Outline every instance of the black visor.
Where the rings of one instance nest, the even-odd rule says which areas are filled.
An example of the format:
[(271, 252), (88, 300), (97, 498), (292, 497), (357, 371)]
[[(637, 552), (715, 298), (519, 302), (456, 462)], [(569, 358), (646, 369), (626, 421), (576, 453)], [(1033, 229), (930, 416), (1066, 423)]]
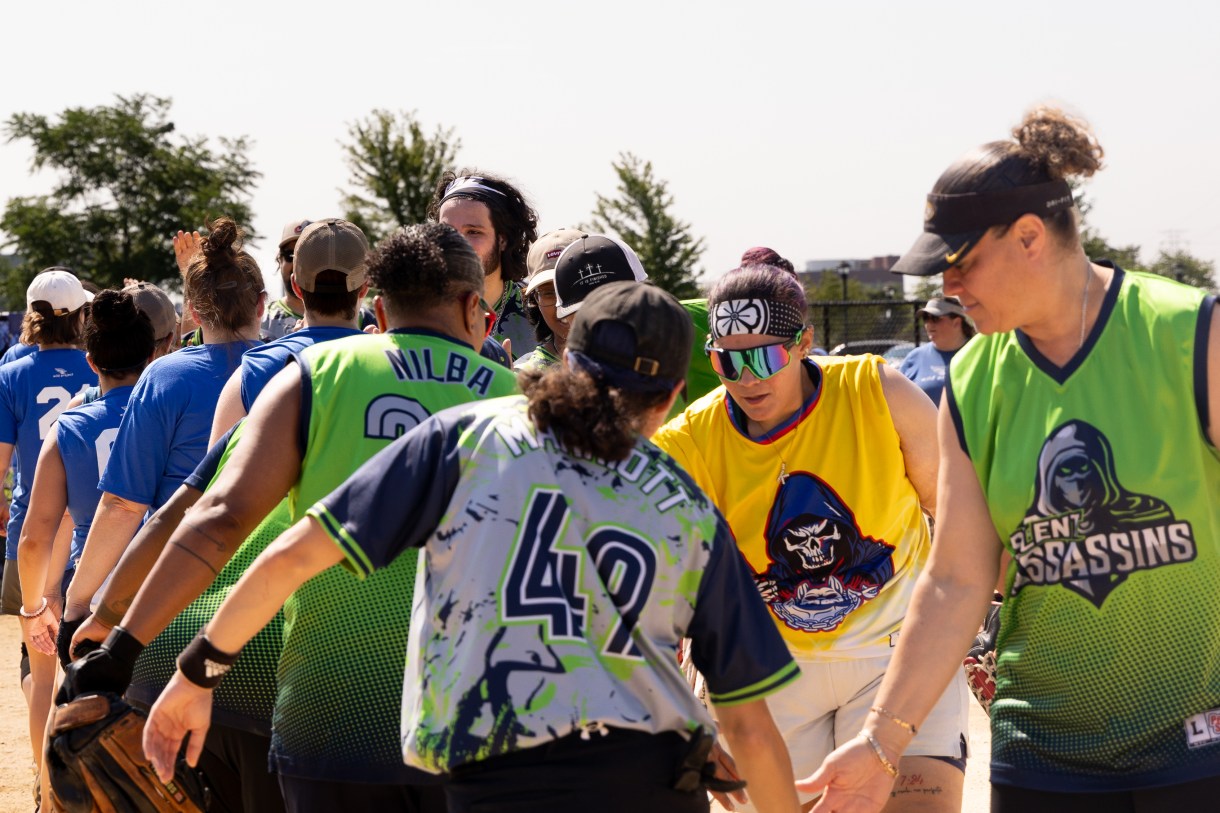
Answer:
[(895, 273), (920, 276), (935, 275), (962, 261), (991, 227), (1011, 223), (1026, 213), (1044, 217), (1072, 206), (1074, 202), (1069, 185), (1061, 180), (995, 191), (948, 194), (932, 193), (927, 196), (924, 233), (891, 269)]

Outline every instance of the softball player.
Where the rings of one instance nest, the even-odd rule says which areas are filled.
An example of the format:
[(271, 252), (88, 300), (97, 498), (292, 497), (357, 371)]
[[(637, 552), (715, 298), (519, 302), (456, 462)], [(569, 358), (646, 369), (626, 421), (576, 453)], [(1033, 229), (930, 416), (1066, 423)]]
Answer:
[(629, 283), (605, 286), (587, 299), (569, 337), (565, 368), (524, 375), (525, 396), (448, 410), (421, 425), (373, 458), (258, 559), (206, 629), (179, 659), (179, 671), (153, 710), (145, 738), (145, 750), (162, 771), (187, 733), (197, 738), (215, 677), (298, 584), (340, 560), (363, 579), (417, 556), (415, 548), (427, 545), (407, 661), (403, 714), (403, 758), (421, 770), (448, 774), (449, 810), (695, 811), (709, 807), (702, 783), (713, 723), (681, 678), (675, 652), (684, 634), (693, 638), (693, 658), (705, 671), (726, 735), (743, 753), (742, 768), (763, 810), (796, 810), (786, 753), (762, 698), (796, 678), (797, 670), (765, 612), (722, 519), (684, 473), (645, 439), (662, 420), (681, 386), (689, 350), (689, 322), (677, 301), (659, 289)]

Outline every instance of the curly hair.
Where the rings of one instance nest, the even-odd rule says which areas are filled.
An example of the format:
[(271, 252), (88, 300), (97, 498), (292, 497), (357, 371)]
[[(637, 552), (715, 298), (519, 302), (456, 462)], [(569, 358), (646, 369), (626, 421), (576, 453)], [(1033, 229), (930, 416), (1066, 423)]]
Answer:
[(205, 328), (236, 333), (250, 325), (256, 317), (259, 298), (265, 287), (258, 264), (252, 256), (242, 249), (244, 232), (231, 218), (222, 217), (206, 225), (210, 232), (202, 241), (200, 252), (191, 259), (184, 277), (185, 295)]
[[(1086, 122), (1056, 108), (1043, 106), (1031, 109), (1012, 132), (1013, 140), (989, 142), (950, 166), (940, 177), (932, 189), (933, 193), (958, 193), (995, 191), (1067, 179), (1073, 177), (1088, 178), (1102, 167), (1103, 150)], [(1055, 212), (1043, 219), (1049, 231), (1066, 245), (1078, 240), (1079, 213), (1075, 206)], [(997, 226), (997, 236), (1003, 236), (1011, 224)]]
[(449, 298), (472, 291), (482, 292), (484, 277), (479, 258), (466, 240), (452, 226), (436, 223), (411, 225), (392, 233), (373, 248), (368, 257), (368, 278), (395, 312), (430, 308)]
[(445, 171), (439, 180), (427, 209), (427, 217), (432, 222), (438, 221), (441, 204), (446, 190), (455, 179), (468, 176), (476, 176), (482, 179), (484, 185), (503, 193), (503, 199), (499, 196), (477, 197), (473, 195), (457, 194), (454, 199), (473, 199), (487, 206), (496, 236), (504, 240), (505, 246), (500, 253), (500, 262), (502, 277), (506, 282), (523, 280), (528, 273), (526, 260), (530, 246), (537, 238), (538, 215), (521, 192), (504, 178), (472, 168), (464, 168), (458, 171)]
[(670, 392), (636, 392), (619, 389), (597, 381), (586, 372), (563, 365), (555, 365), (543, 370), (530, 370), (519, 373), (518, 384), (528, 400), (530, 417), (540, 431), (549, 431), (562, 448), (571, 455), (613, 462), (626, 459), (634, 446), (649, 412), (667, 401)]
[(104, 290), (95, 297), (84, 333), (85, 347), (94, 363), (102, 374), (118, 377), (143, 370), (157, 345), (153, 327), (147, 315), (138, 309), (134, 298), (124, 291)]

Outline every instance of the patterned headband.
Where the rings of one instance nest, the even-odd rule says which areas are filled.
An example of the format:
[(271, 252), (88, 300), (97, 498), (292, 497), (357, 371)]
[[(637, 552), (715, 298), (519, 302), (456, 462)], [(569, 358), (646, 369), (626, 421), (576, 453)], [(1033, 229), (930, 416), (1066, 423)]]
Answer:
[(484, 178), (477, 176), (462, 176), (454, 179), (445, 190), (440, 203), (442, 204), (454, 196), (463, 195), (481, 200), (496, 199), (489, 197), (493, 195), (503, 199), (507, 197), (504, 192), (487, 185)]
[(709, 321), (711, 334), (714, 339), (727, 335), (742, 334), (754, 334), (780, 336), (794, 336), (805, 326), (804, 314), (797, 308), (789, 304), (763, 299), (752, 298), (728, 300), (716, 303), (711, 312)]

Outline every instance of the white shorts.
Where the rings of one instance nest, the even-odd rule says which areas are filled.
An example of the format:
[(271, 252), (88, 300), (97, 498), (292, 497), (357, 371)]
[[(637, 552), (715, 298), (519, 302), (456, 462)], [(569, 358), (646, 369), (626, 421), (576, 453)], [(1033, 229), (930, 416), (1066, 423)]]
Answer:
[[(809, 776), (835, 748), (853, 738), (860, 732), (891, 659), (888, 654), (879, 657), (842, 661), (807, 661), (796, 659), (802, 673), (797, 680), (766, 698), (771, 713), (789, 751), (795, 779)], [(905, 751), (903, 756), (928, 756), (964, 761), (968, 753), (968, 716), (970, 695), (963, 673), (960, 669)], [(803, 803), (816, 797), (800, 794)], [(739, 810), (753, 811), (753, 806), (738, 806)], [(720, 744), (728, 750), (727, 743), (721, 738)]]

